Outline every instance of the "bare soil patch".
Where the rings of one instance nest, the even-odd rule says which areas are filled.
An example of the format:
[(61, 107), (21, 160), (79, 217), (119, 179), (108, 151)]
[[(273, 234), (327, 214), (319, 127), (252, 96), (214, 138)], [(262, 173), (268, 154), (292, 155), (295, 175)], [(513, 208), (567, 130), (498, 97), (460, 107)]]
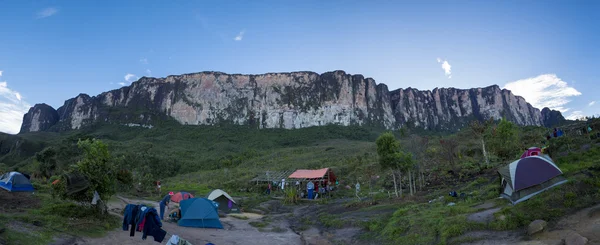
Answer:
[(26, 192), (9, 192), (4, 190), (0, 190), (0, 212), (5, 213), (15, 213), (24, 212), (28, 209), (37, 208), (41, 206), (40, 201), (34, 194)]

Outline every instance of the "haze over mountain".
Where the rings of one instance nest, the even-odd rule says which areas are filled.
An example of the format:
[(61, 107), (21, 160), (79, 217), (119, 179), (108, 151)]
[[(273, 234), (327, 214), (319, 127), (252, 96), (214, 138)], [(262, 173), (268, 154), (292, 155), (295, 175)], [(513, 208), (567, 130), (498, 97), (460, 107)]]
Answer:
[[(111, 1), (100, 4), (85, 2), (62, 4), (58, 2), (38, 2), (25, 4), (10, 1), (0, 3), (0, 29), (2, 34), (0, 48), (0, 132), (16, 133), (20, 131), (24, 114), (35, 104), (45, 103), (55, 108), (61, 107), (65, 100), (81, 93), (96, 95), (131, 84), (140, 77), (161, 77), (205, 71), (220, 71), (232, 74), (264, 74), (270, 72), (313, 71), (320, 74), (340, 69), (350, 74), (362, 74), (388, 86), (388, 90), (415, 88), (422, 91), (453, 87), (462, 89), (485, 88), (496, 84), (523, 98), (535, 108), (542, 109), (546, 107), (559, 111), (570, 119), (599, 114), (596, 58), (600, 55), (598, 27), (600, 3), (592, 1), (578, 4), (537, 2), (469, 3), (443, 2), (431, 3), (381, 2), (374, 4), (369, 2), (311, 1), (293, 4), (271, 1), (257, 3), (241, 1), (213, 4), (194, 2)], [(422, 123), (431, 127), (435, 109)], [(392, 109), (395, 123), (404, 120)]]

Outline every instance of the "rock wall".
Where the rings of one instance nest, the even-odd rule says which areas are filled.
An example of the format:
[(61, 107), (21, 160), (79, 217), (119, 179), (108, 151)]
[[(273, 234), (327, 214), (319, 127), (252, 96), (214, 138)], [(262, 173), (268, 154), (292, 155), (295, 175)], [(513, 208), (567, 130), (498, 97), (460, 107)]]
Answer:
[(54, 125), (59, 121), (59, 116), (56, 110), (50, 106), (46, 104), (37, 104), (32, 107), (29, 110), (23, 117), (23, 121), (20, 132), (26, 132), (43, 131), (47, 130)]
[[(502, 90), (497, 86), (464, 90), (449, 88), (435, 89), (431, 91), (420, 91), (412, 88), (389, 91), (385, 84), (376, 84), (374, 80), (360, 75), (350, 75), (341, 70), (319, 74), (311, 72), (273, 73), (258, 75), (227, 74), (218, 72), (204, 72), (157, 78), (143, 77), (129, 86), (103, 93), (93, 97), (83, 94), (68, 100), (55, 112), (58, 117), (55, 121), (48, 120), (41, 122), (35, 115), (35, 107), (26, 114), (21, 132), (48, 130), (52, 126), (53, 130), (69, 130), (78, 129), (101, 121), (111, 123), (151, 125), (156, 121), (169, 116), (182, 124), (197, 125), (211, 125), (222, 123), (253, 125), (259, 128), (283, 128), (290, 129), (331, 124), (346, 125), (365, 125), (388, 128), (397, 128), (409, 123), (428, 129), (454, 130), (461, 128), (470, 120), (504, 117), (520, 125), (545, 125), (540, 111), (529, 104), (521, 97), (515, 96), (508, 90)], [(49, 109), (44, 114), (52, 114)]]
[(496, 85), (483, 88), (475, 88), (466, 90), (451, 88), (437, 88), (432, 91), (420, 91), (412, 88), (395, 90), (391, 92), (391, 102), (396, 121), (400, 125), (409, 123), (427, 129), (453, 130), (463, 128), (472, 120), (485, 120), (492, 117), (498, 119), (504, 117), (513, 122), (520, 125), (543, 125), (541, 113), (539, 109), (534, 108), (521, 97), (513, 95), (510, 91), (501, 89)]

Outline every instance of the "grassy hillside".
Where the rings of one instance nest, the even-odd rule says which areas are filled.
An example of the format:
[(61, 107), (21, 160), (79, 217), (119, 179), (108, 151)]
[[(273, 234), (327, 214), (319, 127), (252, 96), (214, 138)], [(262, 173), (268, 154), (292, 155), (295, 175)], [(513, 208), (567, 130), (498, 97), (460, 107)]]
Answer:
[[(453, 134), (438, 134), (406, 129), (395, 133), (404, 150), (414, 154), (414, 171), (423, 173), (423, 182), (416, 197), (389, 200), (387, 192), (394, 189), (390, 171), (379, 166), (375, 140), (384, 131), (376, 128), (328, 126), (293, 130), (275, 129), (257, 129), (241, 126), (224, 125), (214, 126), (184, 126), (172, 123), (165, 123), (152, 129), (114, 125), (97, 125), (92, 128), (61, 133), (36, 132), (19, 135), (0, 135), (0, 159), (5, 169), (18, 169), (25, 172), (45, 172), (46, 178), (62, 173), (79, 160), (82, 154), (75, 144), (79, 139), (92, 138), (100, 139), (107, 144), (117, 166), (132, 173), (133, 183), (118, 186), (120, 194), (134, 194), (158, 200), (158, 195), (151, 192), (155, 180), (161, 180), (165, 191), (185, 190), (201, 196), (216, 188), (224, 189), (236, 196), (248, 196), (240, 204), (245, 208), (255, 205), (265, 197), (260, 194), (265, 188), (250, 181), (255, 176), (270, 171), (331, 167), (344, 185), (359, 181), (363, 187), (363, 195), (383, 204), (358, 210), (378, 214), (365, 216), (359, 220), (347, 220), (353, 216), (345, 213), (317, 218), (314, 222), (326, 224), (343, 224), (364, 229), (366, 239), (379, 239), (383, 242), (410, 244), (435, 243), (446, 244), (453, 238), (472, 230), (485, 229), (506, 230), (526, 226), (531, 220), (540, 218), (552, 221), (564, 215), (597, 202), (598, 195), (599, 139), (594, 136), (600, 126), (600, 121), (579, 124), (573, 126), (574, 130), (590, 124), (595, 130), (590, 134), (580, 134), (568, 130), (567, 136), (547, 141), (545, 137), (550, 130), (539, 127), (516, 127), (510, 124), (494, 123), (480, 135), (470, 127)], [(504, 217), (483, 227), (467, 222), (466, 215), (476, 211), (473, 205), (498, 197), (499, 182), (495, 170), (519, 157), (523, 150), (532, 146), (548, 146), (552, 157), (572, 182), (556, 189), (557, 196), (546, 192), (534, 200), (515, 207), (504, 206), (498, 214)], [(457, 200), (444, 198), (444, 202), (431, 205), (426, 202), (445, 195), (450, 189), (472, 194), (467, 200)], [(353, 190), (342, 190), (337, 196), (354, 197)], [(408, 191), (406, 173), (401, 181), (406, 196)], [(487, 163), (482, 152), (482, 138), (489, 155)], [(49, 182), (42, 178), (37, 184), (45, 188)], [(446, 202), (456, 202), (456, 207), (447, 208)], [(239, 189), (251, 189), (240, 193)]]

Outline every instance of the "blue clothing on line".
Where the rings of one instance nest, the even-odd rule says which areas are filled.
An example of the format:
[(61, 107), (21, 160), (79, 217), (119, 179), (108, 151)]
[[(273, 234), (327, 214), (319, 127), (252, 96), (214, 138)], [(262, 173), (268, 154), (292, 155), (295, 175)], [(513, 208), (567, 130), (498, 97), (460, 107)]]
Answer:
[(142, 239), (145, 240), (146, 239), (148, 235), (153, 236), (155, 241), (160, 242), (164, 241), (163, 240), (166, 235), (166, 231), (162, 230), (162, 223), (156, 211), (157, 210), (153, 208), (149, 208), (144, 211), (146, 219), (144, 226), (143, 231)]
[(137, 208), (137, 205), (132, 204), (128, 204), (125, 208), (124, 213), (123, 225), (123, 229), (124, 231), (128, 230), (129, 226), (135, 218), (133, 215), (133, 210)]

